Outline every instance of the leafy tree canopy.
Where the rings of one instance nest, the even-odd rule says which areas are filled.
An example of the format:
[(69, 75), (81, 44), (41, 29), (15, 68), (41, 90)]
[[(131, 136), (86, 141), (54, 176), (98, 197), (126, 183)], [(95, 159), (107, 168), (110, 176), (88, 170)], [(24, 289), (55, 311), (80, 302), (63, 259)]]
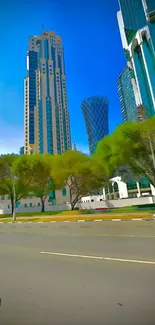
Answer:
[(103, 177), (101, 178), (99, 174), (95, 173), (96, 170), (90, 157), (80, 152), (76, 151), (67, 151), (62, 154), (54, 156), (53, 162), (52, 175), (56, 184), (59, 186), (68, 186), (70, 194), (71, 209), (73, 209), (76, 204), (82, 197), (90, 194), (90, 192), (94, 191), (103, 187)]
[(50, 155), (46, 154), (42, 155), (38, 154), (35, 154), (31, 155), (27, 155), (19, 156), (14, 167), (15, 172), (22, 177), (23, 181), (29, 183), (29, 192), (39, 198), (40, 198), (42, 206), (42, 211), (44, 211), (45, 200), (50, 192), (51, 191), (55, 189), (55, 185), (51, 176), (52, 161), (52, 157)]
[(112, 135), (106, 137), (99, 142), (96, 152), (96, 159), (102, 163), (108, 171), (111, 178), (117, 170), (118, 168), (120, 172), (123, 167), (127, 168), (129, 172), (136, 176), (140, 177), (145, 176), (155, 187), (155, 116), (149, 119), (142, 122), (130, 122), (122, 124), (116, 128)]

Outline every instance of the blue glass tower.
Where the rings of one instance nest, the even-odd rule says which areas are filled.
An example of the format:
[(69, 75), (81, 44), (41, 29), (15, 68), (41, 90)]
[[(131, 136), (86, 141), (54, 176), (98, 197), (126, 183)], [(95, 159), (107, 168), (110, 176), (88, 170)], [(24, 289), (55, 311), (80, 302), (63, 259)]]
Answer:
[(109, 133), (108, 114), (108, 99), (102, 96), (93, 96), (95, 97), (90, 97), (84, 100), (81, 105), (84, 117), (87, 130), (89, 146), (90, 154), (92, 155), (95, 151), (98, 141), (100, 141), (103, 137)]
[(118, 92), (120, 101), (121, 111), (123, 122), (126, 122), (130, 120), (133, 121), (137, 121), (138, 117), (137, 114), (137, 110), (134, 93), (133, 88), (132, 81), (129, 69), (127, 65), (120, 75), (117, 81)]
[(131, 79), (135, 98), (136, 106), (143, 105), (145, 109), (147, 119), (155, 114), (155, 0), (119, 0), (120, 7), (120, 11), (118, 13), (118, 19), (122, 43), (125, 54), (127, 61), (127, 63), (131, 73)]
[(34, 152), (55, 154), (56, 153), (60, 154), (66, 150), (71, 149), (70, 120), (69, 117), (67, 101), (66, 80), (64, 60), (64, 55), (61, 37), (51, 31), (48, 32), (43, 32), (41, 36), (32, 36), (29, 40), (29, 46), (27, 54), (27, 65), (28, 75), (24, 80), (24, 107), (25, 111), (24, 116), (24, 128), (25, 140), (24, 147), (25, 153), (30, 153)]

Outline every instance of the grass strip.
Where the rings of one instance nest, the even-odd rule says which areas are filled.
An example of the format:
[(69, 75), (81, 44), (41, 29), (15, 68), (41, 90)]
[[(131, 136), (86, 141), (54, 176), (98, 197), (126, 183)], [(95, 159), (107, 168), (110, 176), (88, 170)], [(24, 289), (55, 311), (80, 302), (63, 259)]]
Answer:
[[(14, 222), (24, 222), (22, 223), (29, 222), (47, 222), (54, 221), (59, 222), (68, 221), (72, 221), (70, 222), (81, 220), (92, 221), (96, 219), (97, 220), (101, 219), (106, 221), (114, 219), (129, 220), (131, 220), (135, 218), (138, 219), (142, 219), (140, 218), (147, 219), (152, 219), (152, 214), (148, 214), (144, 213), (146, 214), (139, 214), (141, 215), (133, 214), (127, 214), (120, 216), (116, 215), (103, 215), (97, 216), (91, 215), (87, 216), (87, 217), (83, 215), (77, 216), (71, 216), (49, 217), (51, 216), (45, 217), (39, 217), (38, 219), (38, 216), (30, 218), (26, 218), (22, 217), (21, 219), (20, 217)], [(9, 222), (13, 222), (12, 218), (0, 218), (0, 222), (8, 223)]]

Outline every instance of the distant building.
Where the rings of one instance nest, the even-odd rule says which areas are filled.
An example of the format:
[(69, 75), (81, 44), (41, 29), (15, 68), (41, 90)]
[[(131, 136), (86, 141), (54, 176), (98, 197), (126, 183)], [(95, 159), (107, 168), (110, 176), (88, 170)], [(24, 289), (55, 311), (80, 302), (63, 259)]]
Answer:
[[(131, 81), (133, 88), (136, 106), (143, 105), (146, 111), (146, 118), (152, 117), (155, 113), (155, 0), (119, 0), (120, 10), (117, 15), (122, 43), (126, 58), (128, 67), (130, 71)], [(132, 114), (126, 117), (132, 117)]]
[(77, 151), (77, 148), (75, 140), (73, 144), (73, 149), (71, 150)]
[(121, 111), (123, 122), (126, 122), (130, 120), (133, 121), (137, 121), (138, 118), (137, 113), (137, 108), (134, 93), (131, 76), (130, 74), (130, 70), (128, 66), (127, 65), (120, 75), (117, 81), (117, 84), (119, 97), (121, 109)]
[(24, 146), (22, 146), (19, 151), (19, 154), (22, 155), (24, 154)]
[(70, 122), (67, 103), (66, 78), (65, 71), (63, 47), (61, 37), (50, 31), (48, 32), (43, 32), (41, 36), (33, 36), (29, 38), (29, 43), (27, 55), (27, 65), (28, 75), (24, 80), (24, 132), (25, 138), (24, 149), (25, 153), (30, 153), (34, 152), (55, 154), (56, 153), (61, 153), (71, 148)]
[(102, 96), (93, 96), (95, 97), (90, 97), (84, 100), (81, 105), (85, 121), (88, 136), (89, 148), (91, 156), (95, 151), (97, 146), (98, 141), (100, 141), (103, 137), (109, 133), (108, 111), (108, 99)]

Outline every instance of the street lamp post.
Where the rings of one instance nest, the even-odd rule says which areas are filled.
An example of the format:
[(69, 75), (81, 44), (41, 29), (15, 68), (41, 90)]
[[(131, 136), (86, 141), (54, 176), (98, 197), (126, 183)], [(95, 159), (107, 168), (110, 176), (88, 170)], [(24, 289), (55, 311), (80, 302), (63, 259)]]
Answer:
[(13, 221), (17, 220), (16, 219), (16, 195), (15, 184), (14, 180), (15, 182), (15, 178), (13, 174), (12, 176), (12, 180), (13, 192)]

